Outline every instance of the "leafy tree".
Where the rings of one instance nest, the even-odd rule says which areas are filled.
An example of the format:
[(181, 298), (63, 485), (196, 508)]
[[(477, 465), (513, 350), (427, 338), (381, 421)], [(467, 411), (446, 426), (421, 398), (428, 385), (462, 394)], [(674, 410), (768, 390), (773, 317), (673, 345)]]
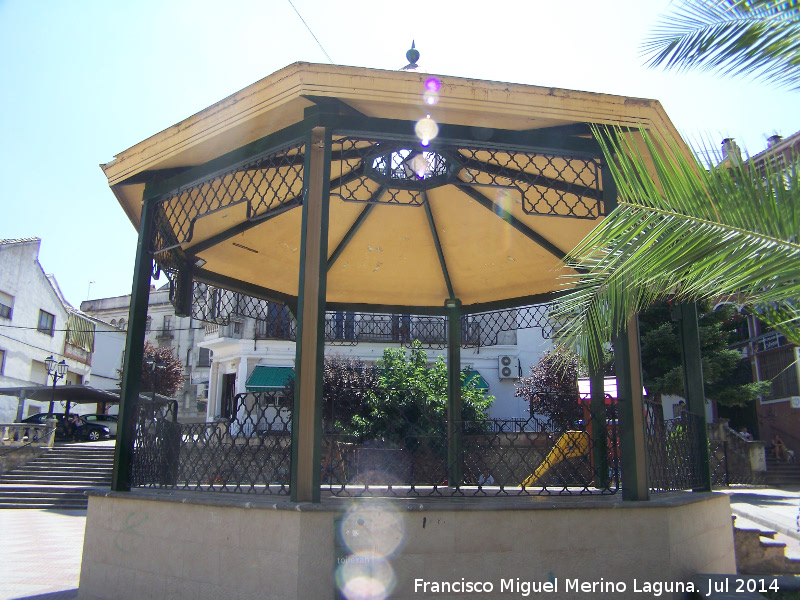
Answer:
[[(333, 356), (325, 358), (323, 374), (323, 423), (325, 430), (355, 436), (359, 441), (378, 440), (406, 446), (422, 436), (444, 437), (446, 433), (447, 391), (447, 367), (443, 357), (438, 357), (433, 366), (428, 366), (426, 353), (416, 341), (409, 350), (387, 348), (375, 365), (367, 365), (359, 360)], [(479, 429), (494, 398), (475, 388), (474, 382), (464, 383), (468, 374), (462, 372), (462, 417), (467, 423), (467, 432)], [(294, 393), (294, 380), (289, 380), (285, 392), (286, 399), (291, 403)]]
[[(155, 393), (172, 398), (183, 387), (184, 379), (184, 367), (181, 361), (175, 355), (172, 348), (167, 347), (159, 348), (153, 346), (149, 341), (145, 341), (142, 369), (140, 383), (140, 392), (145, 393), (153, 391), (155, 382)], [(155, 373), (147, 362), (147, 358), (154, 358), (157, 364)], [(118, 374), (122, 377), (122, 370), (118, 368)]]
[(531, 374), (520, 379), (516, 384), (515, 397), (523, 398), (530, 408), (531, 415), (538, 414), (545, 415), (550, 421), (553, 430), (564, 430), (573, 427), (575, 422), (583, 418), (577, 381), (579, 372), (579, 359), (574, 353), (564, 357), (551, 352), (545, 354), (537, 364), (531, 366)]
[(738, 75), (742, 74), (796, 90), (800, 89), (800, 7), (797, 2), (778, 0), (681, 0), (674, 3), (670, 12), (661, 19), (656, 28), (644, 45), (643, 51), (649, 58), (648, 67), (662, 66), (679, 70), (695, 69), (720, 71), (724, 75)]
[[(706, 398), (726, 406), (741, 406), (769, 392), (769, 382), (752, 382), (749, 364), (742, 360), (738, 352), (729, 349), (735, 334), (739, 313), (735, 306), (726, 304), (713, 311), (709, 303), (705, 302), (700, 305), (699, 327), (703, 374)], [(678, 322), (672, 322), (669, 303), (663, 302), (654, 305), (639, 315), (643, 381), (648, 393), (659, 398), (663, 394), (685, 396)]]

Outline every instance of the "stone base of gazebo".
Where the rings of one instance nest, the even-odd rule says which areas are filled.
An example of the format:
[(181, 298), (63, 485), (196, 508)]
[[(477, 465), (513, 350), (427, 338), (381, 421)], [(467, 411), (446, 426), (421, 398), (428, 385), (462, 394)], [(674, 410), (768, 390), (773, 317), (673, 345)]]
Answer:
[[(708, 493), (679, 493), (660, 495), (647, 502), (622, 502), (619, 497), (565, 498), (560, 497), (411, 499), (381, 501), (382, 517), (370, 499), (324, 498), (321, 504), (300, 504), (281, 499), (237, 495), (147, 492), (138, 490), (128, 493), (90, 492), (79, 593), (80, 600), (205, 599), (334, 599), (337, 579), (357, 585), (392, 585), (391, 599), (434, 598), (517, 598), (542, 595), (553, 598), (683, 598), (687, 580), (697, 573), (736, 573), (730, 507), (727, 495)], [(374, 536), (374, 548), (397, 548), (386, 560), (392, 569), (362, 567), (373, 559), (364, 554), (348, 559), (341, 541), (360, 527), (362, 536)], [(361, 594), (351, 598), (384, 598)], [(365, 510), (364, 519), (351, 511)]]

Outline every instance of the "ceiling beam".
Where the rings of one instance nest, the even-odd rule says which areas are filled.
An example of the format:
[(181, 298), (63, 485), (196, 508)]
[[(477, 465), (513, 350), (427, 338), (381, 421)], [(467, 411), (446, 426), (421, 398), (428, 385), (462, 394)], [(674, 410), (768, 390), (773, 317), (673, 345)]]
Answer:
[[(190, 255), (194, 256), (235, 236), (251, 229), (270, 219), (302, 205), (302, 196), (298, 195), (274, 209), (256, 217), (235, 225), (230, 228), (194, 245), (187, 247), (185, 251)], [(332, 190), (347, 184), (362, 176), (363, 168), (359, 166), (344, 175), (331, 180), (330, 189)]]
[(513, 227), (518, 231), (550, 253), (561, 261), (565, 258), (566, 253), (544, 237), (520, 221), (509, 212), (499, 206), (482, 194), (473, 188), (467, 185), (456, 184), (455, 186), (461, 191)]
[(372, 196), (365, 207), (358, 216), (329, 258), (327, 262), (327, 271), (329, 271), (341, 255), (349, 243), (363, 224), (376, 205), (380, 198), (386, 191), (386, 186), (380, 186)]
[(423, 205), (425, 209), (428, 222), (431, 233), (438, 257), (444, 279), (448, 292), (448, 297), (455, 300), (455, 296), (451, 280), (438, 233), (428, 198), (426, 193), (423, 190)]

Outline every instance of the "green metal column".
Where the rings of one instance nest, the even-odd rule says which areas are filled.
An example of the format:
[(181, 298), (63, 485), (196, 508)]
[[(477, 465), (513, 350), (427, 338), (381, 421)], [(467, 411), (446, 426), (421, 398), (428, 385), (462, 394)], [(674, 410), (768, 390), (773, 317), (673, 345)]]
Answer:
[(705, 406), (704, 385), (697, 307), (696, 303), (681, 303), (679, 307), (681, 349), (685, 389), (688, 411), (700, 418), (696, 435), (698, 445), (696, 462), (703, 470), (702, 476), (703, 484), (694, 491), (711, 491), (711, 472), (710, 468)]
[(649, 499), (649, 489), (647, 477), (647, 460), (641, 362), (639, 338), (638, 316), (633, 316), (625, 328), (614, 341), (617, 379), (620, 451), (623, 500), (640, 501)]
[(461, 323), (460, 302), (456, 298), (445, 301), (448, 323), (448, 350), (447, 359), (448, 381), (447, 387), (448, 399), (447, 409), (448, 435), (448, 485), (452, 487), (460, 486), (462, 482), (462, 432), (463, 428), (462, 417), (461, 374)]
[(111, 489), (115, 491), (129, 491), (131, 486), (131, 464), (135, 433), (136, 411), (140, 389), (147, 313), (149, 301), (150, 283), (153, 267), (153, 256), (151, 250), (153, 223), (154, 203), (148, 196), (146, 187), (144, 196), (134, 270), (128, 328), (126, 340), (120, 399), (118, 431), (115, 449), (115, 455)]
[[(592, 436), (592, 462), (594, 473), (594, 484), (596, 488), (603, 489), (607, 488), (609, 484), (609, 467), (608, 430), (605, 395), (603, 365), (589, 363), (590, 397), (590, 419)], [(598, 355), (602, 361), (602, 348), (598, 348)]]
[(307, 139), (304, 173), (304, 199), (302, 211), (300, 269), (298, 293), (294, 409), (292, 415), (292, 453), (291, 500), (295, 502), (320, 502), (322, 415), (322, 398), (327, 270), (331, 143), (331, 133), (328, 128), (313, 128)]

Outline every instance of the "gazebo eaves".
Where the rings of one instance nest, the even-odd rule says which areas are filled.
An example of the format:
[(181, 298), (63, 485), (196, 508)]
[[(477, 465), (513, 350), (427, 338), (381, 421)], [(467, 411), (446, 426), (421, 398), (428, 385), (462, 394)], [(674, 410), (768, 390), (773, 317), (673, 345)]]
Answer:
[[(203, 164), (228, 152), (302, 121), (306, 109), (322, 98), (335, 98), (351, 109), (353, 115), (362, 114), (368, 117), (415, 121), (428, 114), (440, 124), (482, 127), (520, 131), (590, 122), (656, 129), (670, 138), (680, 139), (658, 101), (587, 92), (402, 71), (393, 71), (304, 63), (295, 63), (255, 83), (117, 155), (113, 161), (101, 166), (117, 198), (134, 225), (138, 227), (144, 185), (149, 176), (177, 173), (186, 168)], [(435, 76), (441, 83), (438, 104), (430, 106), (423, 101), (424, 81)]]

